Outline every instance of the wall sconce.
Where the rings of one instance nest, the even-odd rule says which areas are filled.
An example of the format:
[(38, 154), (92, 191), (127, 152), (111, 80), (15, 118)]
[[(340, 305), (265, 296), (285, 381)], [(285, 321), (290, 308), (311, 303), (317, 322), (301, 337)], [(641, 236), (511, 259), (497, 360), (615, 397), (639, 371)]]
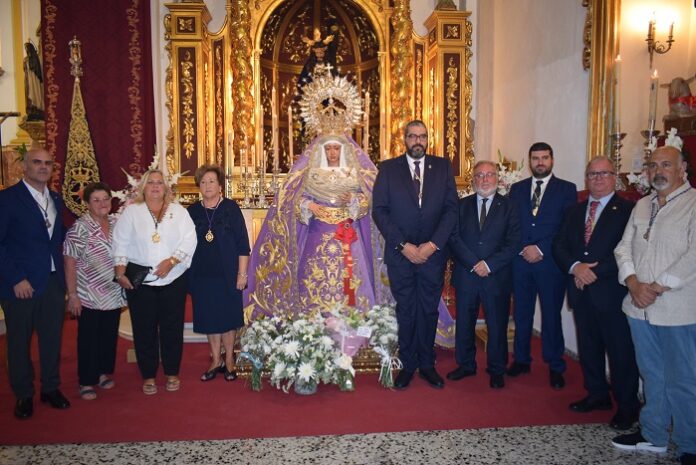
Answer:
[(674, 42), (673, 35), (674, 22), (671, 23), (666, 44), (655, 41), (655, 27), (656, 21), (654, 15), (649, 22), (648, 36), (647, 36), (646, 40), (650, 57), (650, 68), (653, 68), (653, 53), (664, 54), (670, 50), (673, 43)]

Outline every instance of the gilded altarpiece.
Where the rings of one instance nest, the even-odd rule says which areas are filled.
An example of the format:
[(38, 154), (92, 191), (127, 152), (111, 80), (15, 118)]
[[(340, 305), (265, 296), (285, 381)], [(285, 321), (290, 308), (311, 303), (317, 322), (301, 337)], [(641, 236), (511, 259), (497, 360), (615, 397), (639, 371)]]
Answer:
[[(219, 32), (211, 33), (206, 29), (211, 16), (202, 1), (190, 1), (166, 4), (169, 11), (164, 20), (170, 60), (166, 83), (170, 128), (167, 138), (167, 159), (171, 171), (190, 171), (179, 183), (178, 190), (185, 198), (197, 196), (192, 176), (195, 167), (207, 161), (222, 164), (234, 188), (227, 193), (242, 198), (237, 180), (245, 170), (258, 171), (262, 165), (270, 176), (273, 169), (272, 131), (274, 118), (278, 128), (279, 173), (282, 177), (308, 141), (295, 109), (298, 78), (310, 52), (302, 39), (311, 36), (314, 28), (320, 28), (323, 38), (330, 33), (340, 35), (336, 64), (340, 74), (349, 74), (364, 97), (369, 90), (369, 155), (375, 162), (403, 152), (401, 128), (411, 118), (424, 119), (433, 130), (433, 153), (449, 156), (455, 165), (458, 185), (467, 182), (473, 159), (472, 140), (468, 123), (471, 101), (471, 78), (467, 67), (471, 54), (471, 25), (467, 19), (468, 13), (456, 11), (437, 11), (432, 15), (458, 27), (459, 35), (451, 38), (451, 28), (435, 40), (414, 34), (410, 18), (410, 2), (406, 0), (228, 0), (226, 18)], [(363, 145), (365, 122), (353, 132), (354, 140)], [(451, 69), (456, 69), (453, 78), (448, 72), (445, 54), (452, 59)], [(292, 131), (292, 150), (289, 146), (289, 127)], [(272, 89), (276, 90), (275, 109), (273, 105)]]
[(423, 79), (425, 104), (423, 110), (423, 119), (431, 129), (432, 136), (429, 141), (431, 153), (446, 156), (452, 161), (457, 187), (466, 187), (470, 184), (474, 161), (473, 142), (473, 134), (470, 119), (472, 100), (472, 77), (469, 71), (469, 63), (471, 58), (472, 28), (468, 12), (452, 10), (436, 10), (425, 22), (428, 33), (426, 38), (425, 69)]

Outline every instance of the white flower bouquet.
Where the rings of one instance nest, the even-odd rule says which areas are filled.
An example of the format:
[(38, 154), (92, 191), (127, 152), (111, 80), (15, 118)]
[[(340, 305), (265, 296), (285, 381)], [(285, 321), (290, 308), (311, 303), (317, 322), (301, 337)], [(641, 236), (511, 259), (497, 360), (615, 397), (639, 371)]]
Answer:
[(251, 381), (251, 386), (253, 391), (260, 391), (262, 387), (261, 378), (265, 360), (269, 357), (274, 348), (274, 341), (279, 337), (279, 329), (282, 325), (281, 319), (277, 317), (271, 318), (261, 318), (256, 320), (249, 326), (245, 330), (240, 340), (241, 350), (238, 359), (238, 363), (242, 358), (247, 360), (252, 364)]
[(392, 306), (382, 306), (376, 305), (366, 313), (366, 321), (365, 325), (370, 328), (370, 333), (369, 344), (380, 357), (380, 370), (379, 381), (385, 387), (389, 388), (393, 387), (392, 369), (401, 369), (401, 362), (395, 355), (398, 344), (398, 325), (395, 314), (395, 308)]

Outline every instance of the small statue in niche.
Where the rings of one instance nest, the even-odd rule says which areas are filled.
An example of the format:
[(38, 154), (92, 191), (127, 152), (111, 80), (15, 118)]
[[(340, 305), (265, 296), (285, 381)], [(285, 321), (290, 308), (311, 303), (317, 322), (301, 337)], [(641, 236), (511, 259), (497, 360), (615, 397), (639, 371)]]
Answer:
[(670, 83), (661, 85), (661, 87), (669, 88), (668, 95), (670, 111), (670, 116), (677, 117), (686, 117), (696, 115), (696, 96), (692, 95), (689, 84), (696, 79), (696, 74), (688, 79), (677, 77), (673, 79)]
[(42, 66), (40, 58), (36, 48), (32, 41), (28, 40), (25, 44), (25, 48), (26, 56), (23, 63), (24, 73), (27, 121), (39, 121), (44, 120), (44, 109), (45, 111), (43, 80)]

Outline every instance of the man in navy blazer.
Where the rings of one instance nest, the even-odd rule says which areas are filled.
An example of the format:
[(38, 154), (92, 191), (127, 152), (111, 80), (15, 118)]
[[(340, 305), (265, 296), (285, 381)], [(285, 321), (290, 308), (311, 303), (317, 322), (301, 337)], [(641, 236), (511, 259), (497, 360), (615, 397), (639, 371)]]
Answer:
[(575, 184), (555, 177), (552, 173), (554, 163), (552, 146), (539, 141), (529, 148), (529, 165), (533, 176), (516, 183), (511, 187), (510, 198), (518, 212), (522, 230), (522, 249), (513, 262), (514, 321), (515, 321), (514, 360), (506, 372), (512, 378), (531, 370), (530, 344), (537, 296), (540, 302), (542, 351), (543, 359), (549, 366), (549, 380), (552, 388), (561, 390), (565, 385), (564, 374), (566, 366), (563, 356), (565, 347), (562, 329), (561, 313), (565, 292), (565, 276), (555, 263), (552, 253), (552, 242), (560, 226), (566, 210), (577, 202), (577, 192)]
[(446, 375), (449, 380), (457, 380), (476, 374), (475, 328), (481, 303), (484, 307), (488, 338), (486, 346), (487, 360), (487, 371), (490, 376), (490, 387), (496, 389), (504, 387), (504, 374), (508, 356), (507, 332), (512, 284), (512, 262), (520, 248), (521, 233), (517, 212), (508, 199), (497, 193), (498, 180), (497, 165), (491, 161), (478, 161), (474, 167), (473, 182), (476, 193), (459, 201), (459, 220), (449, 242), (455, 261), (453, 280), (456, 292), (457, 317), (456, 322), (456, 347), (455, 352), (458, 368)]
[(611, 377), (611, 387), (618, 406), (617, 412), (610, 422), (610, 426), (618, 430), (630, 429), (638, 418), (639, 404), (637, 396), (638, 388), (638, 370), (627, 317), (622, 310), (622, 303), (628, 289), (619, 282), (614, 249), (621, 239), (634, 204), (614, 193), (616, 178), (613, 165), (606, 157), (599, 157), (592, 160), (586, 167), (586, 180), (589, 190), (589, 199), (570, 208), (553, 243), (553, 254), (559, 266), (566, 274), (569, 305), (573, 310), (577, 333), (579, 354), (587, 397), (570, 404), (570, 409), (581, 413), (596, 410), (608, 410), (612, 408), (609, 385), (606, 379), (605, 354), (608, 355)]
[(47, 184), (53, 171), (53, 160), (50, 154), (42, 149), (31, 149), (24, 155), (24, 177), (22, 181), (0, 192), (0, 302), (4, 311), (7, 330), (7, 349), (9, 380), (17, 400), (14, 413), (17, 418), (24, 419), (33, 415), (34, 373), (30, 355), (32, 332), (36, 330), (38, 337), (41, 372), (41, 402), (47, 402), (54, 408), (64, 409), (70, 405), (59, 389), (60, 381), (59, 368), (62, 326), (65, 309), (65, 283), (63, 265), (62, 245), (64, 233), (62, 222), (63, 203), (59, 195), (49, 190)]
[(395, 380), (395, 389), (406, 389), (416, 370), (432, 387), (443, 388), (444, 382), (434, 367), (435, 361), (434, 344), (438, 318), (438, 306), (444, 282), (444, 271), (447, 259), (446, 245), (457, 220), (457, 194), (450, 159), (424, 154), (427, 143), (427, 130), (424, 122), (416, 120), (407, 124), (403, 132), (407, 154), (381, 162), (373, 191), (373, 219), (385, 239), (384, 261), (387, 266), (391, 290), (397, 303), (396, 312), (398, 324), (399, 355), (404, 367)]

